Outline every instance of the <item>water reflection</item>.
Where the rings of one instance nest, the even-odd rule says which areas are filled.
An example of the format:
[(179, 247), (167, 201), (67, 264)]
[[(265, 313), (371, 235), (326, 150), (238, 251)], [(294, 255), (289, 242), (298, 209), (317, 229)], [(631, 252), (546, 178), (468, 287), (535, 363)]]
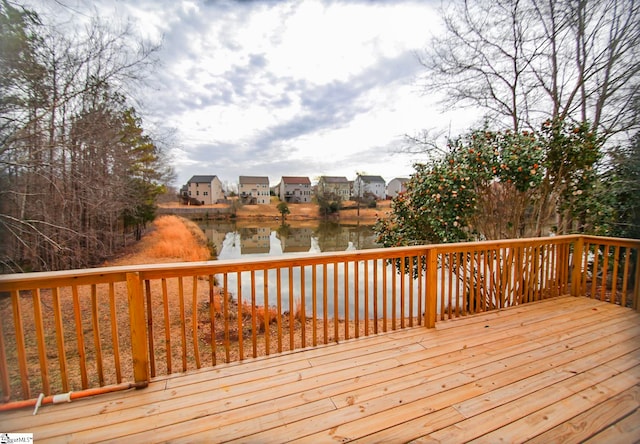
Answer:
[[(252, 275), (248, 272), (230, 273), (227, 277), (228, 290), (235, 297), (254, 299), (261, 305), (275, 306), (279, 299), (283, 311), (289, 310), (291, 304), (303, 298), (310, 313), (317, 304), (317, 316), (342, 317), (349, 313), (353, 316), (357, 310), (359, 316), (372, 318), (380, 313), (405, 312), (410, 317), (419, 314), (418, 282), (407, 275), (399, 275), (395, 268), (382, 260), (370, 260), (344, 263), (266, 270)], [(376, 237), (371, 225), (352, 225), (327, 222), (282, 224), (256, 221), (249, 224), (244, 221), (239, 224), (228, 222), (212, 222), (200, 225), (206, 235), (216, 246), (219, 259), (250, 259), (254, 257), (367, 249), (381, 247), (375, 241)], [(328, 300), (324, 310), (319, 301), (324, 299)], [(369, 281), (369, 291), (365, 293), (365, 280)], [(373, 307), (379, 307), (380, 312), (376, 314)], [(222, 276), (216, 276), (221, 283)], [(250, 294), (253, 288), (256, 294)], [(315, 293), (318, 300), (313, 299)]]
[(216, 247), (219, 259), (235, 259), (255, 256), (278, 255), (293, 253), (342, 251), (356, 249), (365, 249), (376, 248), (381, 246), (375, 242), (376, 237), (371, 225), (365, 225), (355, 224), (351, 225), (325, 221), (316, 223), (312, 225), (308, 222), (303, 223), (292, 221), (291, 223), (281, 224), (277, 222), (260, 221), (238, 224), (225, 221), (204, 223), (200, 225), (206, 236)]

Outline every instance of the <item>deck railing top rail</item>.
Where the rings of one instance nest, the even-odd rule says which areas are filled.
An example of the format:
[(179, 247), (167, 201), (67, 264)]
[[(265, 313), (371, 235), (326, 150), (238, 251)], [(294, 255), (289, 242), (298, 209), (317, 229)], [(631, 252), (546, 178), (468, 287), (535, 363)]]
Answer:
[(143, 273), (151, 278), (162, 275), (185, 276), (215, 272), (260, 270), (280, 267), (299, 266), (348, 261), (396, 258), (400, 256), (423, 255), (429, 250), (436, 249), (440, 252), (475, 251), (533, 245), (572, 243), (579, 239), (594, 240), (598, 242), (636, 248), (640, 245), (640, 240), (576, 235), (565, 235), (552, 237), (468, 242), (385, 248), (338, 252), (314, 253), (280, 256), (245, 259), (235, 259), (208, 261), (112, 266), (86, 269), (29, 273), (0, 274), (0, 293), (20, 289), (43, 288), (65, 285), (82, 285), (96, 283), (125, 282), (127, 273)]

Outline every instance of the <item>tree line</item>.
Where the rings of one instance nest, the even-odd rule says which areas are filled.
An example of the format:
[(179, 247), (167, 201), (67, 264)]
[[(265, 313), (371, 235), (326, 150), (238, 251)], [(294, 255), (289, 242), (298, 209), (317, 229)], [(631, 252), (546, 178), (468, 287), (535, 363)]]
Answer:
[(441, 14), (444, 30), (418, 58), (425, 71), (423, 87), (427, 93), (442, 92), (446, 107), (472, 106), (482, 111), (485, 123), (461, 135), (450, 137), (444, 147), (426, 133), (409, 139), (411, 151), (426, 155), (426, 161), (417, 163), (406, 192), (394, 199), (391, 218), (377, 222), (378, 239), (386, 246), (522, 237), (579, 232), (640, 238), (640, 26), (640, 4), (634, 0), (483, 0), (471, 2), (460, 0), (444, 3)]
[(154, 217), (155, 198), (173, 176), (165, 153), (143, 128), (141, 119), (130, 100), (132, 89), (154, 65), (157, 46), (150, 46), (135, 37), (127, 25), (120, 29), (92, 20), (82, 33), (46, 23), (38, 13), (7, 0), (0, 2), (0, 196), (0, 266), (3, 272), (55, 270), (95, 266), (121, 249), (129, 237), (139, 236), (144, 225)]

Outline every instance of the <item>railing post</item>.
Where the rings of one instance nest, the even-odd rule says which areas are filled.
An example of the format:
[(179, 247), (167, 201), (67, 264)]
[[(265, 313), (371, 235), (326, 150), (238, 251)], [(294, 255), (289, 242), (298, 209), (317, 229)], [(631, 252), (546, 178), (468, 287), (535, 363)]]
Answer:
[(145, 318), (145, 308), (143, 296), (142, 285), (139, 273), (135, 272), (126, 274), (130, 323), (131, 338), (134, 379), (139, 388), (146, 387), (149, 381), (149, 353), (147, 341), (147, 332)]
[(571, 289), (571, 296), (580, 296), (580, 287), (582, 280), (582, 267), (584, 251), (584, 241), (581, 235), (577, 240), (574, 245), (572, 259)]
[(427, 275), (425, 293), (426, 299), (425, 304), (424, 325), (428, 328), (434, 328), (437, 315), (437, 250), (434, 246), (433, 248), (428, 248), (426, 254), (426, 277)]

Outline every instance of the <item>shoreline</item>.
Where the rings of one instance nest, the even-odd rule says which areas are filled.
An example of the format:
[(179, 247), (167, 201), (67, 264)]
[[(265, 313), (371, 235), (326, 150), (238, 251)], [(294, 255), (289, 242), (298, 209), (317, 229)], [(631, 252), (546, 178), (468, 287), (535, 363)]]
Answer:
[[(232, 213), (232, 206), (228, 204), (219, 204), (195, 206), (183, 205), (177, 202), (158, 204), (158, 216), (171, 214), (196, 220), (254, 220), (265, 221), (270, 220), (277, 221), (281, 220), (281, 215), (277, 208), (278, 200), (273, 198), (270, 204), (254, 205), (244, 205), (235, 209), (235, 214)], [(391, 201), (387, 200), (378, 202), (375, 208), (368, 208), (362, 207), (358, 210), (356, 202), (346, 201), (343, 208), (336, 214), (325, 217), (320, 216), (318, 205), (313, 203), (294, 203), (287, 205), (291, 213), (286, 215), (285, 221), (323, 221), (327, 220), (339, 223), (363, 223), (373, 224), (380, 218), (386, 218), (391, 211)]]

